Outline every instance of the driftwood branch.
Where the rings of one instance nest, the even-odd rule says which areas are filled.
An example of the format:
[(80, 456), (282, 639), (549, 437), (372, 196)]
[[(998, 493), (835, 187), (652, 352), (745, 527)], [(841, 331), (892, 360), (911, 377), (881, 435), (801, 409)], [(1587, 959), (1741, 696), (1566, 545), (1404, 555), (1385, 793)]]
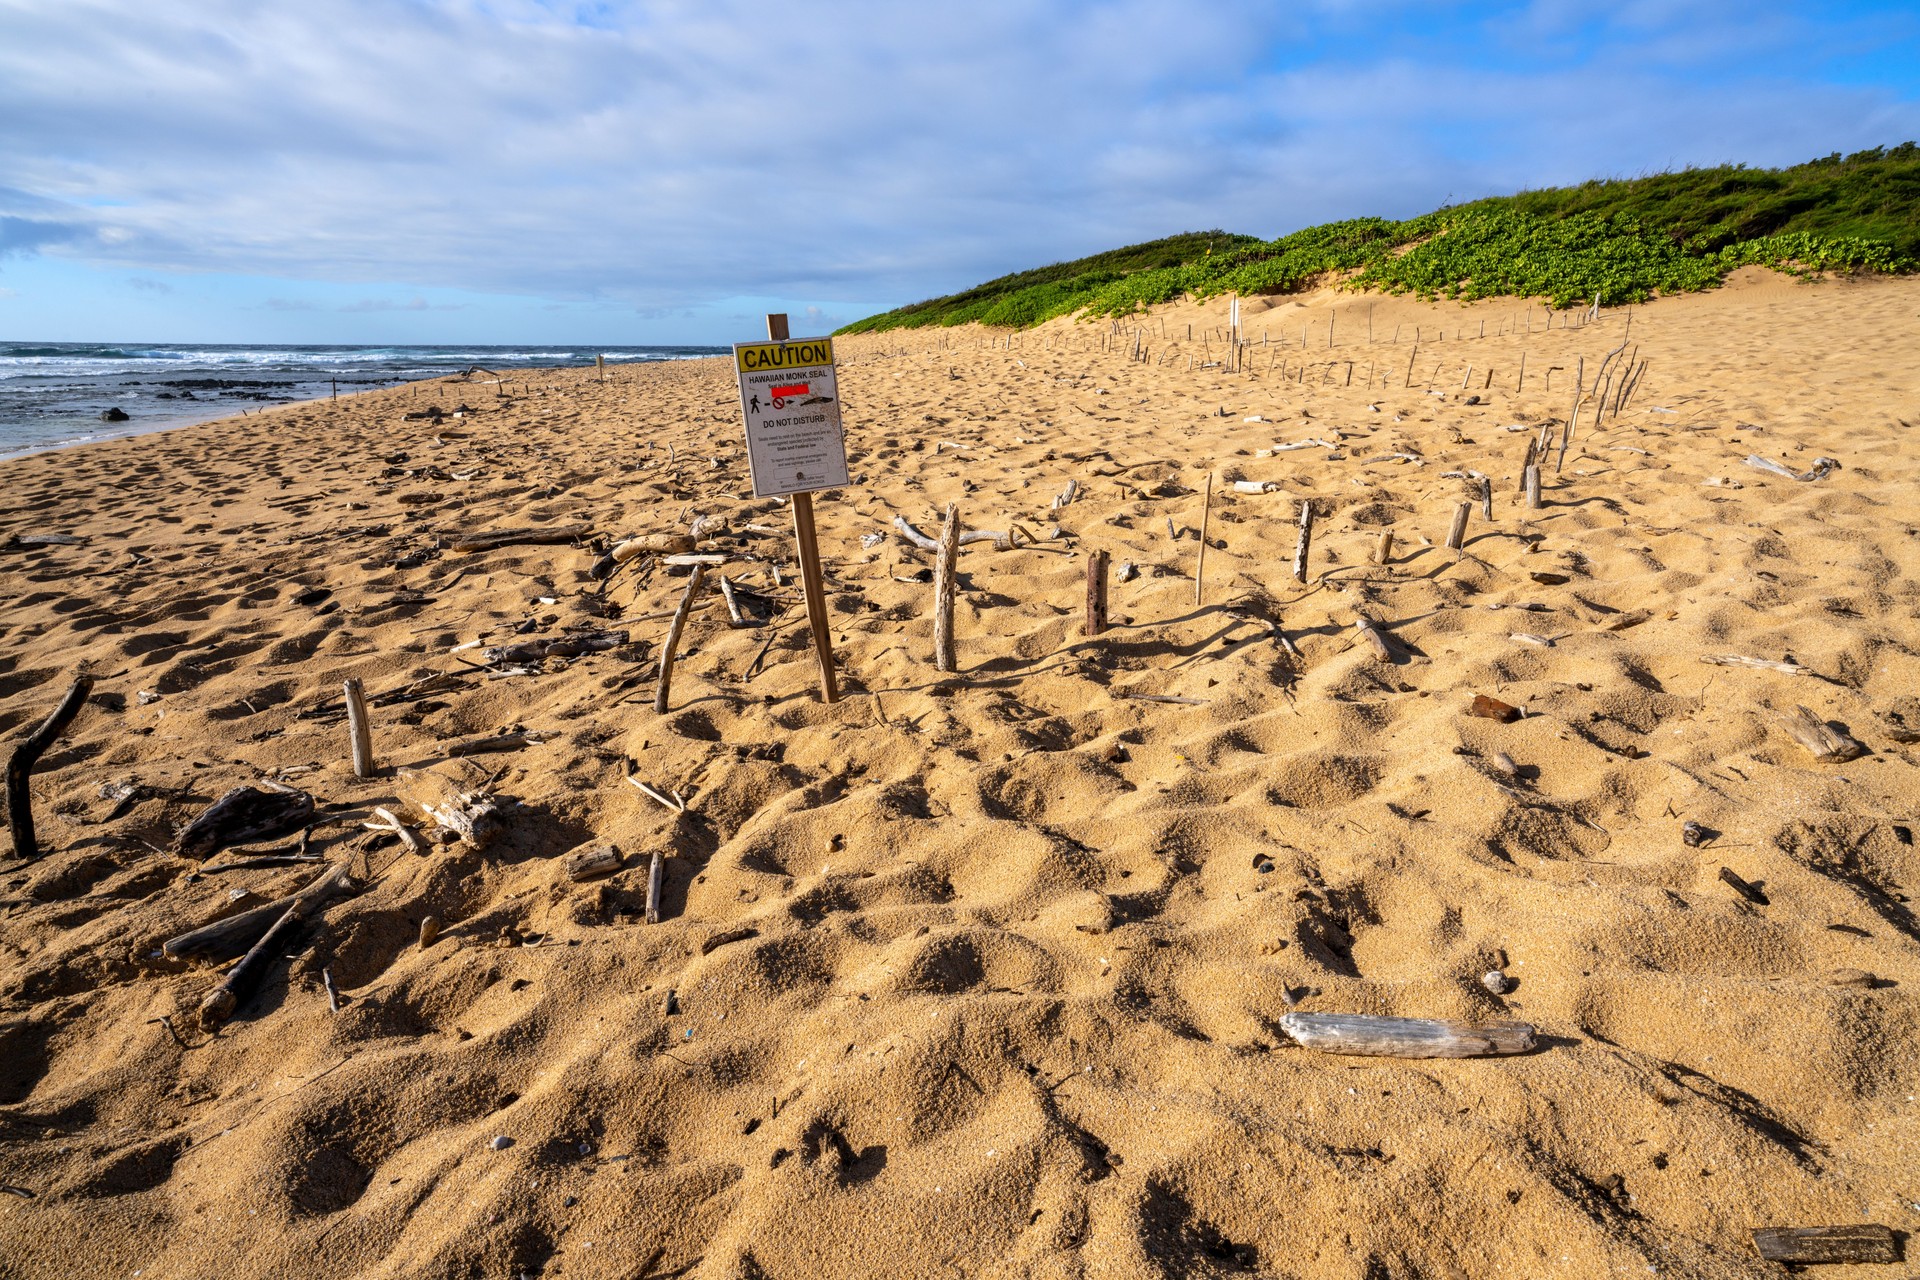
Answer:
[(1833, 471), (1841, 468), (1839, 461), (1829, 457), (1817, 457), (1810, 469), (1804, 472), (1796, 472), (1785, 466), (1757, 455), (1750, 455), (1743, 461), (1750, 467), (1800, 482), (1811, 482), (1824, 479)]
[(1782, 714), (1779, 719), (1781, 727), (1819, 762), (1836, 763), (1853, 760), (1866, 753), (1867, 748), (1857, 740), (1825, 723), (1804, 706), (1796, 706), (1792, 712)]
[(1806, 676), (1815, 674), (1813, 669), (1796, 663), (1735, 655), (1702, 655), (1700, 660), (1707, 664), (1777, 671), (1786, 675)]
[(1479, 1025), (1455, 1021), (1331, 1013), (1295, 1013), (1283, 1015), (1279, 1026), (1301, 1046), (1329, 1053), (1417, 1058), (1457, 1058), (1516, 1054), (1530, 1051), (1535, 1045), (1534, 1027), (1526, 1023), (1504, 1022)]
[[(261, 976), (272, 964), (278, 954), (322, 900), (322, 894), (298, 896), (278, 919), (202, 1001), (199, 1007), (199, 1019), (203, 1030), (214, 1031), (229, 1018), (241, 1001), (249, 995)], [(323, 879), (328, 882), (345, 877), (346, 863), (336, 865)]]
[(294, 894), (176, 936), (162, 944), (162, 954), (168, 958), (209, 962), (224, 961), (243, 954), (293, 905), (309, 898), (326, 898), (340, 887), (346, 863), (331, 867), (304, 888)]
[(695, 565), (671, 623), (659, 657), (660, 670), (655, 699), (655, 711), (665, 715), (669, 705), (672, 671), (677, 649), (696, 598), (705, 580), (705, 566)]
[[(1006, 531), (968, 530), (960, 533), (957, 540), (961, 546), (977, 542), (991, 542), (996, 550), (1011, 550), (1018, 547), (1023, 537), (1029, 545), (1037, 545), (1038, 539), (1022, 525), (1014, 522)], [(939, 541), (922, 533), (902, 516), (895, 516), (893, 526), (906, 541), (922, 550), (938, 553)]]
[(1756, 1252), (1765, 1260), (1789, 1264), (1892, 1263), (1899, 1260), (1895, 1235), (1889, 1227), (1877, 1224), (1791, 1228), (1756, 1228), (1751, 1231)]
[(527, 528), (482, 532), (454, 535), (449, 542), (449, 549), (458, 552), (479, 552), (516, 544), (550, 545), (575, 542), (591, 534), (593, 528), (588, 524), (571, 524), (542, 528)]
[(76, 717), (93, 687), (93, 675), (83, 673), (76, 678), (52, 713), (12, 751), (7, 768), (7, 804), (15, 857), (32, 862), (40, 856), (31, 809), (30, 774), (39, 759)]
[(1383, 662), (1391, 662), (1393, 655), (1392, 650), (1386, 638), (1383, 630), (1376, 621), (1363, 614), (1356, 616), (1354, 625), (1360, 636), (1366, 640), (1372, 649), (1377, 659)]

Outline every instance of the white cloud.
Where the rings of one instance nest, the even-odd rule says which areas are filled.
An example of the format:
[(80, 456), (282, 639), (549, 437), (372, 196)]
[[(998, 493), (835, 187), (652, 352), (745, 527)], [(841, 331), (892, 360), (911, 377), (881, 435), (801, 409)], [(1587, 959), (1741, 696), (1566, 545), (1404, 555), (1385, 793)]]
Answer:
[[(1550, 0), (1441, 20), (1427, 7), (1374, 3), (1168, 5), (1154, 0), (788, 6), (730, 0), (595, 5), (578, 21), (566, 7), (521, 0), (322, 0), (284, 7), (243, 0), (0, 0), (0, 255), (54, 252), (130, 269), (192, 270), (602, 299), (648, 311), (736, 296), (910, 299), (1003, 272), (1172, 232), (1216, 226), (1268, 234), (1336, 216), (1418, 213), (1445, 198), (1698, 162), (1782, 163), (1920, 134), (1913, 89), (1850, 87), (1741, 67), (1791, 59), (1821, 34), (1788, 20), (1757, 21), (1724, 2)], [(1384, 39), (1402, 24), (1451, 20), (1454, 42)], [(371, 300), (345, 310), (409, 309)]]

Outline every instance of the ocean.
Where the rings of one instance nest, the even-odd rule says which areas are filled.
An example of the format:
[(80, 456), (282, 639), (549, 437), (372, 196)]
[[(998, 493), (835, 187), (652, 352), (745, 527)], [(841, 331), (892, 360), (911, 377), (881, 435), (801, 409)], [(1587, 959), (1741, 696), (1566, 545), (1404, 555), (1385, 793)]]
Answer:
[[(120, 343), (116, 344), (0, 342), (0, 457), (227, 417), (271, 405), (390, 386), (457, 373), (474, 366), (500, 371), (591, 365), (598, 354), (611, 363), (646, 362), (726, 354), (728, 348), (715, 346), (638, 346), (587, 348), (562, 345), (330, 346)], [(126, 421), (103, 422), (101, 414), (116, 408), (128, 415)]]

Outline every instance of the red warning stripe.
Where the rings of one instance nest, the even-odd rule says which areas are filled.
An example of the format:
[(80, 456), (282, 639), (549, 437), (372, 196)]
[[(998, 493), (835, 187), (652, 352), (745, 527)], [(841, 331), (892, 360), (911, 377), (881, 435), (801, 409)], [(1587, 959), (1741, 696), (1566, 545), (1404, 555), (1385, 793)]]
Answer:
[(805, 395), (810, 391), (810, 384), (797, 384), (786, 386), (778, 386), (771, 388), (770, 394), (775, 397), (784, 398)]

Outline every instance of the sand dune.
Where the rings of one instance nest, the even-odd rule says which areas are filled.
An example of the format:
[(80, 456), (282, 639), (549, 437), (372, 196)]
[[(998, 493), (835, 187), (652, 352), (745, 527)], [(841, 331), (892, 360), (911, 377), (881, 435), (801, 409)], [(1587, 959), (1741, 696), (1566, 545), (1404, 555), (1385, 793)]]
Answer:
[[(1513, 300), (1460, 306), (1319, 292), (1246, 309), (1247, 372), (1214, 369), (1225, 302), (1164, 308), (1132, 334), (1063, 320), (1013, 338), (966, 329), (842, 339), (841, 378), (857, 483), (817, 501), (845, 699), (819, 703), (782, 506), (749, 497), (733, 382), (723, 360), (543, 374), (501, 386), (449, 380), (1, 463), (0, 534), (72, 532), (83, 544), (0, 550), (0, 730), (23, 736), (86, 664), (98, 691), (33, 777), (44, 860), (0, 867), (0, 1271), (25, 1276), (1289, 1276), (1761, 1276), (1753, 1226), (1920, 1222), (1914, 753), (1895, 731), (1920, 722), (1920, 280), (1800, 284), (1756, 271), (1720, 291), (1566, 323)], [(266, 777), (309, 790), (324, 806), (311, 842), (360, 880), (216, 1036), (192, 1016), (216, 974), (155, 955), (162, 939), (313, 879), (305, 866), (212, 874), (172, 852), (177, 830), (226, 789)], [(447, 550), (454, 532), (589, 522), (601, 539), (686, 529), (696, 515), (728, 522), (713, 545), (774, 620), (736, 629), (711, 595), (683, 642), (668, 714), (651, 709), (653, 659), (685, 580), (636, 560), (603, 585), (586, 546)], [(1530, 1021), (1542, 1045), (1521, 1057), (1409, 1062), (1312, 1054), (1278, 1029), (1289, 1009)], [(361, 825), (373, 805), (399, 806), (404, 768), (512, 799), (498, 840), (415, 855)], [(930, 556), (884, 534), (897, 514), (931, 532), (949, 501), (972, 528), (1028, 527), (1040, 545), (962, 553), (958, 674), (933, 670)], [(1572, 408), (1572, 376), (1626, 341), (1648, 366), (1624, 411), (1583, 425), (1536, 512), (1517, 493), (1526, 441)], [(628, 645), (490, 678), (481, 650), (578, 627), (628, 629)], [(338, 689), (356, 675), (375, 698), (440, 673), (452, 678), (373, 710), (379, 778), (352, 777)], [(1820, 764), (1777, 725), (1796, 704), (1847, 728), (1869, 754)], [(1111, 587), (1112, 631), (1080, 635), (1086, 551), (1137, 570)], [(627, 860), (612, 880), (572, 883), (559, 855), (610, 840)], [(522, 727), (542, 740), (517, 752), (447, 760), (447, 743)], [(1317, 515), (1308, 584), (1290, 574), (1299, 502)], [(648, 857), (667, 852), (663, 923), (642, 921)], [(1746, 455), (1842, 469), (1804, 484), (1744, 466)], [(1216, 475), (1202, 604), (1193, 583), (1206, 473)], [(1701, 662), (1726, 654), (1803, 664), (1808, 676)], [(1476, 693), (1525, 709), (1511, 724), (1466, 714)], [(1476, 501), (1460, 555), (1441, 546), (1457, 503)], [(1384, 663), (1352, 629), (1364, 611), (1391, 637)], [(689, 802), (678, 815), (622, 781), (628, 773)]]

